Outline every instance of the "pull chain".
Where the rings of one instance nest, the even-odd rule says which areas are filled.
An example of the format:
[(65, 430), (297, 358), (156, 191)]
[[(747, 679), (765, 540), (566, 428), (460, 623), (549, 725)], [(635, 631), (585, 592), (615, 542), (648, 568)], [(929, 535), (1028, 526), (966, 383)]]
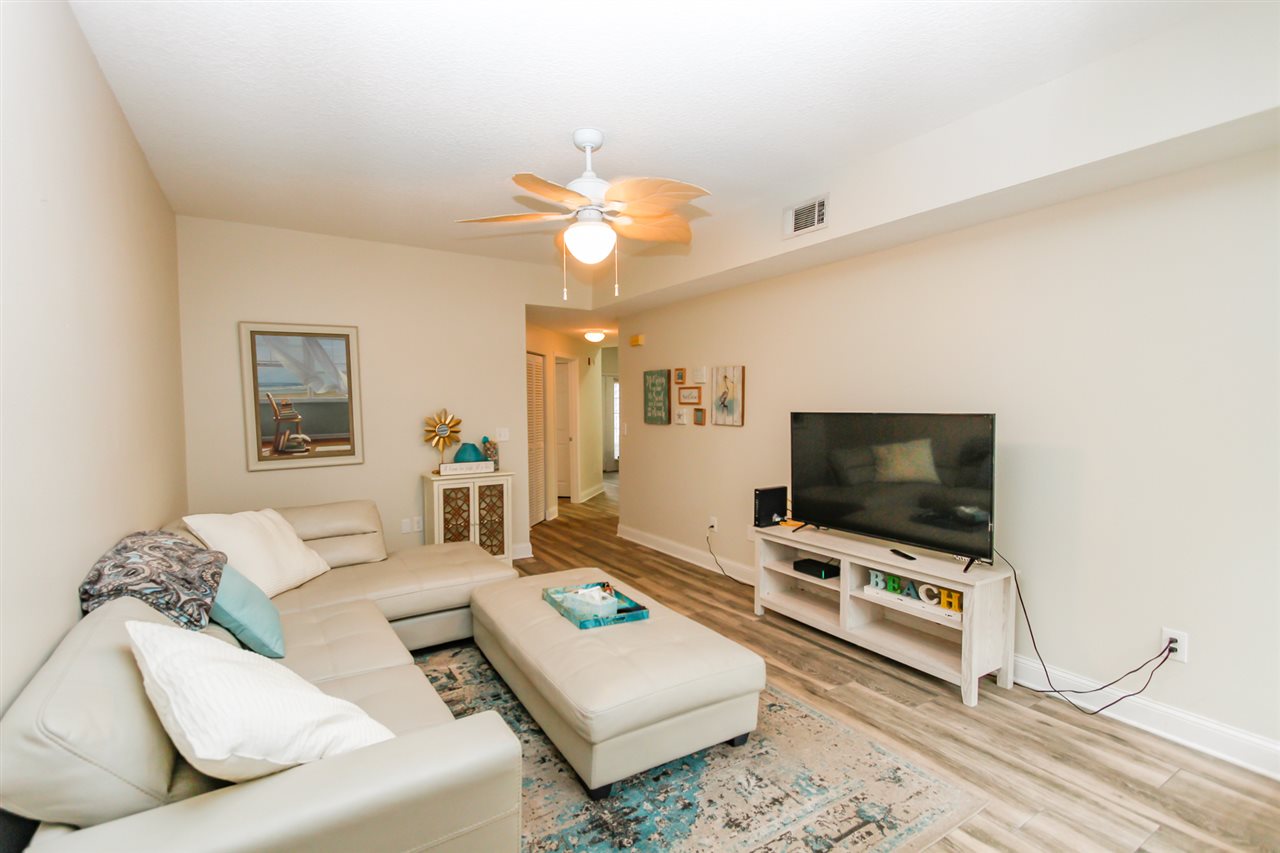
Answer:
[(567, 284), (567, 248), (562, 240), (562, 278), (563, 284), (562, 297), (564, 301), (568, 301)]
[(620, 289), (619, 287), (618, 260), (618, 245), (615, 240), (614, 252), (615, 258), (615, 285), (614, 294), (618, 298)]

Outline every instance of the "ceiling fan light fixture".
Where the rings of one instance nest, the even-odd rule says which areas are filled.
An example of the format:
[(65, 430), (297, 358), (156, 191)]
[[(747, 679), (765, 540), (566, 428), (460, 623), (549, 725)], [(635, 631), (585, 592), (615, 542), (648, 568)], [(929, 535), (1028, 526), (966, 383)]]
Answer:
[(570, 254), (583, 264), (593, 265), (605, 259), (613, 251), (617, 238), (613, 229), (606, 223), (600, 220), (584, 221), (579, 220), (568, 227), (564, 233), (564, 242)]
[(584, 334), (584, 338), (591, 343), (600, 343), (605, 339), (606, 335), (604, 331), (596, 330), (588, 331)]

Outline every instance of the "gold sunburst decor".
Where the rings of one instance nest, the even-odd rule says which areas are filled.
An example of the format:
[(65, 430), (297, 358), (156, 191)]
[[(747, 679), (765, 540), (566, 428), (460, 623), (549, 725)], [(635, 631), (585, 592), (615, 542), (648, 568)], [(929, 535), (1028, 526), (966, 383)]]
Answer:
[(439, 451), (443, 465), (446, 450), (452, 445), (459, 442), (461, 419), (451, 416), (447, 409), (442, 409), (435, 415), (425, 419), (424, 441), (430, 444)]

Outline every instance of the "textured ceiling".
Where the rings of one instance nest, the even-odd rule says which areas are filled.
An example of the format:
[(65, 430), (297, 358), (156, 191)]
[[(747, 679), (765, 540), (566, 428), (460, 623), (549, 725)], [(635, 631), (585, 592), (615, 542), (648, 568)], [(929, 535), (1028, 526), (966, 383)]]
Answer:
[(581, 156), (570, 143), (573, 128), (594, 125), (607, 133), (596, 167), (603, 176), (659, 175), (700, 183), (714, 193), (698, 205), (709, 216), (786, 187), (791, 180), (833, 172), (849, 160), (957, 119), (1154, 34), (1205, 7), (1196, 3), (1018, 3), (688, 2), (673, 3), (499, 2), (494, 3), (76, 2), (72, 6), (164, 190), (178, 213), (503, 257), (559, 263), (549, 237), (538, 227), (455, 225), (452, 219), (530, 209), (508, 177), (524, 169), (564, 183), (581, 172)]

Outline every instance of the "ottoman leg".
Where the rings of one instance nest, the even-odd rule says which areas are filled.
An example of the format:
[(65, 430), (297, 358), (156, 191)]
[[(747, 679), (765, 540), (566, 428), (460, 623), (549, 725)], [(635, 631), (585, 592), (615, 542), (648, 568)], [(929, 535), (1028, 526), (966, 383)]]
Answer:
[(587, 790), (589, 798), (593, 801), (600, 801), (612, 795), (613, 791), (614, 783), (610, 783), (603, 786)]
[(749, 733), (744, 733), (725, 742), (728, 745), (734, 747), (740, 747), (746, 744), (748, 739)]

